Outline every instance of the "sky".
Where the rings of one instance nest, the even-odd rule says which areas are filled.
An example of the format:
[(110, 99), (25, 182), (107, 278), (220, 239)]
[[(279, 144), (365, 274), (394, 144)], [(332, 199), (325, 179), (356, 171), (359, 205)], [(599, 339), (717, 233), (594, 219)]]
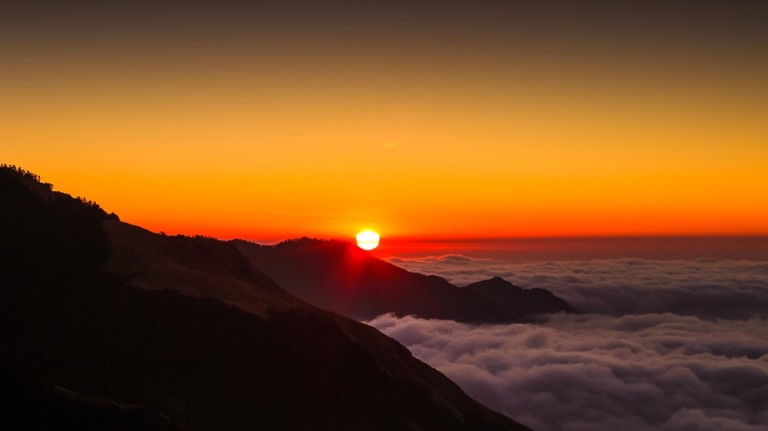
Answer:
[(61, 2), (57, 1), (0, 2), (0, 159), (36, 172), (58, 189), (93, 200), (130, 223), (163, 232), (273, 240), (302, 236), (351, 237), (363, 227), (378, 230), (383, 237), (444, 238), (621, 235), (768, 235), (768, 45), (768, 8), (760, 1), (534, 2), (283, 1)]

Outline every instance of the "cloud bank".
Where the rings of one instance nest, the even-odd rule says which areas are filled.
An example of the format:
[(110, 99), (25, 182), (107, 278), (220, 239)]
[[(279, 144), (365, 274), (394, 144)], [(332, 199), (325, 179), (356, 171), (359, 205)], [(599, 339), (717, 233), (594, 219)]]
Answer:
[(740, 321), (713, 321), (667, 313), (634, 315), (621, 317), (601, 315), (553, 315), (538, 324), (473, 326), (450, 321), (420, 319), (410, 316), (399, 318), (392, 315), (381, 316), (367, 323), (404, 344), (419, 358), (445, 373), (473, 397), (539, 431), (624, 430), (701, 430), (768, 431), (768, 320), (757, 318)]
[(617, 316), (629, 314), (656, 313), (671, 313), (696, 316), (705, 319), (748, 319), (754, 317), (768, 318), (768, 262), (703, 259), (684, 261), (629, 259), (617, 259), (582, 261), (560, 261), (517, 264), (488, 259), (471, 258), (460, 255), (417, 258), (389, 258), (391, 263), (412, 271), (441, 276), (460, 286), (498, 275), (517, 285), (528, 288), (538, 287), (548, 289), (567, 301), (573, 306), (583, 311)]

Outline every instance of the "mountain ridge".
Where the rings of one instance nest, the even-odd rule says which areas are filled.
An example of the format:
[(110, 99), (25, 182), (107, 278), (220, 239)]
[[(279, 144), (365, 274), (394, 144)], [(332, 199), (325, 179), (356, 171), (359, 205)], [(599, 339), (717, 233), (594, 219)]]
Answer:
[(336, 312), (358, 320), (368, 320), (389, 312), (402, 316), (412, 314), (424, 318), (447, 319), (468, 323), (503, 323), (518, 322), (535, 314), (577, 311), (565, 301), (544, 289), (524, 289), (506, 282), (509, 289), (474, 287), (459, 287), (438, 276), (411, 272), (378, 258), (350, 243), (338, 240), (324, 240), (303, 238), (284, 241), (274, 245), (263, 245), (243, 240), (229, 240), (249, 259), (254, 267), (272, 278), (291, 294), (316, 306)]
[[(440, 372), (413, 358), (408, 349), (369, 326), (317, 308), (293, 297), (252, 266), (233, 245), (211, 239), (161, 236), (121, 221), (90, 202), (54, 191), (20, 169), (0, 166), (0, 315), (0, 370), (3, 375), (25, 375), (32, 380), (20, 388), (37, 385), (44, 389), (30, 391), (23, 407), (0, 417), (0, 427), (21, 424), (24, 429), (47, 429), (34, 423), (41, 407), (59, 408), (45, 402), (52, 386), (112, 405), (131, 405), (139, 408), (117, 411), (121, 414), (164, 418), (188, 430), (244, 429), (302, 430), (306, 429), (439, 430), (523, 430), (528, 428), (475, 402)], [(81, 429), (100, 429), (96, 416), (81, 413), (92, 410), (87, 405), (63, 412), (63, 420)], [(0, 396), (20, 400), (19, 385), (2, 385)]]
[(525, 316), (558, 312), (577, 313), (579, 312), (564, 300), (556, 296), (548, 290), (540, 288), (525, 289), (497, 276), (488, 279), (479, 281), (462, 287), (475, 291), (492, 300), (511, 315)]

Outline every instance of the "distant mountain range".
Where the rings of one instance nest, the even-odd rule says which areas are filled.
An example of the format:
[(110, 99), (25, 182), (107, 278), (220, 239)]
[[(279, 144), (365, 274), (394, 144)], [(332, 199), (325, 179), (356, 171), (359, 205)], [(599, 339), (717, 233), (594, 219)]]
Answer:
[(447, 319), (473, 323), (498, 323), (519, 321), (536, 314), (562, 312), (577, 312), (568, 303), (543, 289), (523, 289), (497, 277), (460, 288), (439, 277), (410, 272), (380, 259), (350, 243), (302, 238), (270, 246), (239, 240), (230, 241), (250, 260), (252, 267), (266, 274), (293, 295), (316, 306), (360, 320), (371, 319), (389, 311), (401, 316), (412, 314), (425, 318)]
[[(105, 213), (97, 204), (57, 192), (33, 174), (13, 167), (0, 166), (0, 400), (0, 429), (157, 430), (522, 430), (527, 428), (475, 402), (442, 374), (412, 357), (407, 349), (371, 327), (296, 299), (255, 265), (257, 258), (241, 251), (252, 246), (227, 243), (208, 238), (159, 235), (122, 222), (115, 215)], [(485, 296), (466, 294), (440, 279), (408, 273), (355, 251), (350, 258), (364, 258), (366, 272), (357, 273), (355, 264), (346, 273), (323, 277), (323, 281), (341, 276), (349, 280), (374, 275), (393, 281), (424, 280), (413, 296), (412, 304), (433, 300), (436, 291), (451, 297), (451, 302), (437, 306), (438, 313), (451, 312), (467, 320), (488, 311), (492, 319), (503, 320), (508, 313)], [(331, 253), (303, 274), (308, 289), (323, 287), (311, 279), (341, 254)], [(387, 294), (382, 283), (370, 288), (382, 292), (382, 303), (399, 305), (406, 293), (397, 286), (398, 295)], [(305, 241), (277, 246), (274, 250), (306, 245)], [(343, 261), (331, 266), (342, 273)], [(468, 306), (452, 308), (464, 299)]]

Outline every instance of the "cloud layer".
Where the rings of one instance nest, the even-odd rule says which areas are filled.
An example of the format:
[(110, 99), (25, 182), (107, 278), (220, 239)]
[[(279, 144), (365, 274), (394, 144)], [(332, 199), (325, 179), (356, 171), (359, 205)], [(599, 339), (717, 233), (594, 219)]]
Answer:
[(411, 316), (400, 318), (390, 315), (381, 316), (368, 323), (407, 346), (414, 355), (443, 372), (476, 399), (540, 431), (557, 430), (721, 430), (768, 431), (768, 362), (768, 321), (758, 318), (740, 321), (713, 321), (667, 313), (634, 315), (621, 317), (601, 315), (553, 315), (538, 324), (474, 326), (448, 321), (419, 319)]
[(580, 310), (616, 316), (641, 313), (672, 313), (697, 316), (704, 319), (747, 319), (753, 317), (768, 318), (768, 262), (703, 259), (684, 261), (625, 259), (539, 262), (523, 264), (508, 263), (496, 260), (471, 258), (460, 255), (417, 258), (390, 258), (389, 262), (412, 271), (443, 276), (455, 284), (464, 285), (494, 276), (500, 276), (515, 284), (528, 288), (540, 287), (550, 290)]

